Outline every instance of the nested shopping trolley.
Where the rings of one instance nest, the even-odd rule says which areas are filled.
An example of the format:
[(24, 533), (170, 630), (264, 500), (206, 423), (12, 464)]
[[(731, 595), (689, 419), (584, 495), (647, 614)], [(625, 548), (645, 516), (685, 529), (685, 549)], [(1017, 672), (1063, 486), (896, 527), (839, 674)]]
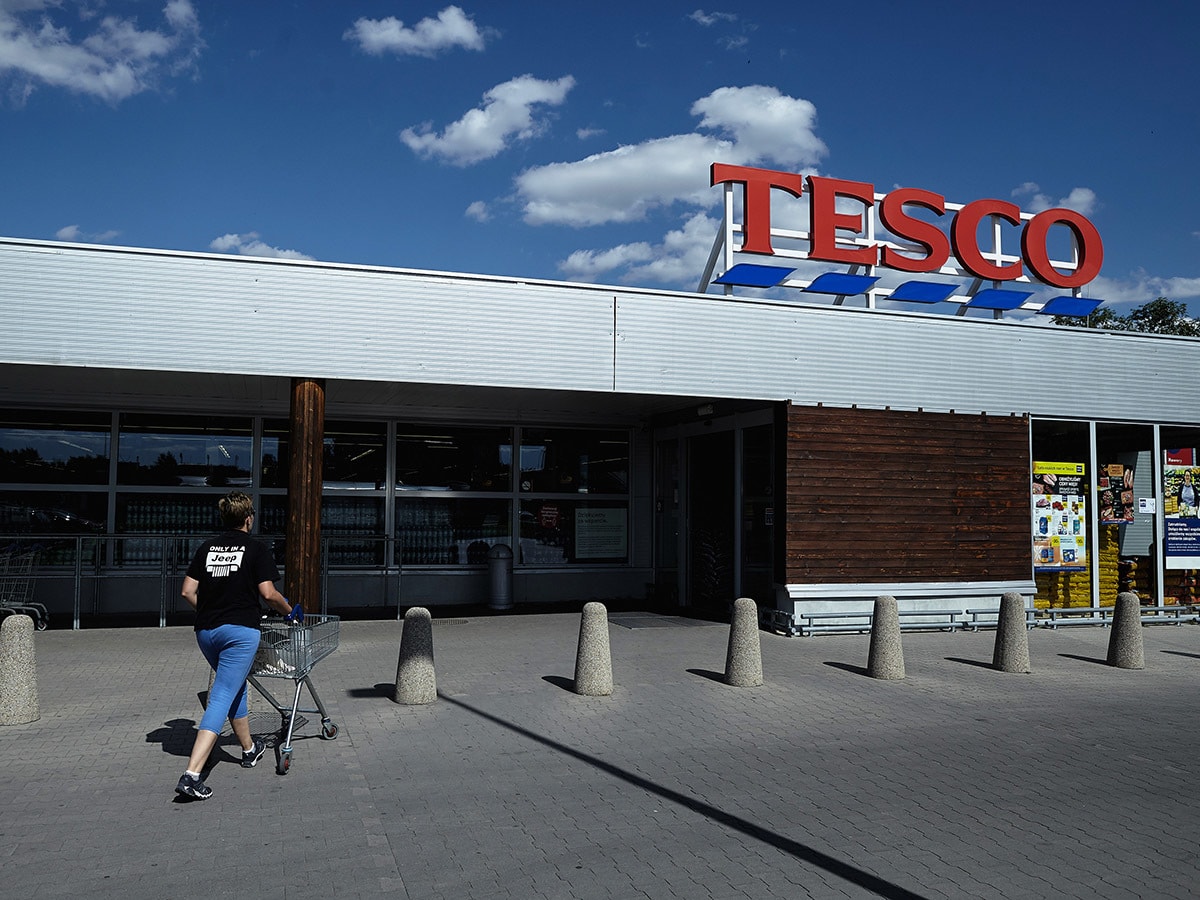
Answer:
[[(249, 680), (258, 692), (263, 695), (282, 716), (281, 732), (284, 736), (278, 755), (277, 770), (281, 776), (289, 771), (293, 752), (292, 741), (298, 713), (319, 714), (321, 718), (321, 739), (336, 740), (339, 728), (331, 720), (311, 680), (310, 673), (317, 663), (338, 648), (339, 616), (309, 614), (296, 623), (283, 620), (264, 619), (261, 627), (262, 635), (258, 654)], [(258, 680), (268, 678), (288, 679), (295, 683), (290, 708), (284, 704)], [(316, 709), (299, 708), (301, 692), (306, 686)]]

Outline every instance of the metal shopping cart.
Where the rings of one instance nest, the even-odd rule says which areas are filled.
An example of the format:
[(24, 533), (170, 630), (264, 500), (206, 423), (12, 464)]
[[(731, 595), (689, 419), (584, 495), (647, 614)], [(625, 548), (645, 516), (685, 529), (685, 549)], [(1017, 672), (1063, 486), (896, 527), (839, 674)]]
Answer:
[[(285, 736), (279, 748), (277, 770), (280, 775), (288, 774), (293, 753), (292, 740), (298, 713), (320, 714), (321, 718), (321, 739), (336, 740), (339, 728), (331, 720), (311, 681), (310, 672), (317, 663), (337, 649), (340, 620), (338, 616), (307, 614), (301, 622), (290, 623), (285, 620), (264, 619), (261, 626), (262, 635), (259, 650), (248, 682), (282, 715), (281, 733)], [(282, 678), (294, 681), (295, 689), (290, 708), (282, 704), (258, 679)], [(317, 709), (299, 708), (301, 689), (306, 686)]]
[(37, 551), (18, 551), (11, 548), (0, 550), (0, 616), (11, 614), (24, 614), (32, 618), (37, 630), (46, 630), (49, 619), (47, 608), (43, 604), (32, 601)]

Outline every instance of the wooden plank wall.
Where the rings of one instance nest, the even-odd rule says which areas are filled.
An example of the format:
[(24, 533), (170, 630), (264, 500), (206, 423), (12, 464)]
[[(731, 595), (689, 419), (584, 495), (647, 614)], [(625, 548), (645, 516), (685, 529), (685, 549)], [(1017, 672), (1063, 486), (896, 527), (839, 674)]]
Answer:
[(785, 572), (788, 583), (830, 583), (1001, 580), (1031, 577), (1030, 462), (1028, 417), (789, 406), (787, 415)]

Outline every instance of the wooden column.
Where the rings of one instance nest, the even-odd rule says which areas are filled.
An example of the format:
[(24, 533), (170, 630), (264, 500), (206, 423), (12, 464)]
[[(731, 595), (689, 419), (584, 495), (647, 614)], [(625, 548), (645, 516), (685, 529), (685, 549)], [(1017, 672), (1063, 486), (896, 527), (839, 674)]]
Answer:
[(306, 612), (319, 612), (321, 608), (321, 583), (320, 528), (323, 479), (323, 450), (325, 390), (323, 380), (293, 379), (291, 388), (289, 485), (285, 570), (285, 592), (292, 603), (300, 603)]

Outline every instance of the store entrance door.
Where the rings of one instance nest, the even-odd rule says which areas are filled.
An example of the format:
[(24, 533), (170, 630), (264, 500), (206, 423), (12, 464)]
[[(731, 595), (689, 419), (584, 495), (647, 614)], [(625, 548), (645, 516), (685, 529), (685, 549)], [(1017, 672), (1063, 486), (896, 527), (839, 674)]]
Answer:
[(735, 591), (735, 456), (735, 432), (731, 430), (690, 437), (687, 442), (687, 497), (686, 558), (687, 562), (685, 604), (699, 615), (725, 615)]
[(699, 617), (727, 620), (735, 598), (748, 595), (760, 603), (771, 604), (774, 590), (775, 448), (775, 409), (761, 408), (706, 420), (661, 426), (655, 431), (655, 592), (660, 610), (681, 610)]

